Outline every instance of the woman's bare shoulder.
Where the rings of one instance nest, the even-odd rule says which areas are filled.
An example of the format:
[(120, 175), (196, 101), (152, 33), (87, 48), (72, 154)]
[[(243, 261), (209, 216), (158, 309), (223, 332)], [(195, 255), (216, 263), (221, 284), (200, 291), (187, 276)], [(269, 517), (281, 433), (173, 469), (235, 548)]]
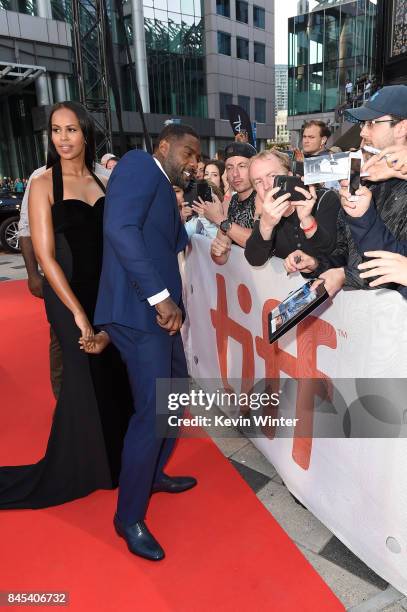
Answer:
[(105, 187), (107, 186), (108, 180), (109, 180), (107, 176), (96, 173), (97, 178), (102, 182)]
[(32, 196), (35, 196), (34, 200), (39, 201), (43, 201), (45, 197), (50, 203), (53, 189), (52, 178), (52, 169), (47, 169), (42, 173), (32, 178), (29, 191), (30, 201), (33, 199)]
[(32, 178), (31, 185), (32, 187), (36, 186), (35, 188), (43, 187), (48, 186), (53, 183), (52, 182), (52, 168), (49, 168), (40, 174)]

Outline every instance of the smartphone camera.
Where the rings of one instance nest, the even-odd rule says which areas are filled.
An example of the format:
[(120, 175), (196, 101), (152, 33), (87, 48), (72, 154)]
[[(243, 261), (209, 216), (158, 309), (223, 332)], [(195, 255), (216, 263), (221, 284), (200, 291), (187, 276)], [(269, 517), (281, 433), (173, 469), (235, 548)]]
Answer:
[(355, 195), (356, 191), (360, 188), (360, 183), (361, 159), (354, 157), (350, 157), (349, 178), (349, 187), (348, 187), (350, 195)]

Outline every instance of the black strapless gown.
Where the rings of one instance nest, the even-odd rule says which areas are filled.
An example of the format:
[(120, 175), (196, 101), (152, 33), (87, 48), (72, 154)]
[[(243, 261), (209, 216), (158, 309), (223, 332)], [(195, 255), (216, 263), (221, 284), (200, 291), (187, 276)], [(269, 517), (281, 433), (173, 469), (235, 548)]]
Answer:
[[(63, 362), (63, 379), (45, 455), (37, 464), (0, 468), (0, 508), (41, 508), (59, 504), (85, 496), (95, 490), (115, 488), (118, 483), (122, 445), (132, 407), (132, 401), (126, 370), (116, 349), (111, 344), (99, 355), (88, 355), (79, 349), (80, 332), (69, 309), (62, 303), (49, 284), (44, 281), (44, 298), (47, 317), (57, 336), (61, 346)], [(59, 164), (53, 168), (54, 202), (52, 213), (55, 236), (56, 258), (67, 278), (74, 293), (92, 323), (96, 302), (102, 260), (104, 195), (92, 206), (80, 200), (63, 200), (62, 170)], [(96, 181), (104, 188), (96, 176)]]

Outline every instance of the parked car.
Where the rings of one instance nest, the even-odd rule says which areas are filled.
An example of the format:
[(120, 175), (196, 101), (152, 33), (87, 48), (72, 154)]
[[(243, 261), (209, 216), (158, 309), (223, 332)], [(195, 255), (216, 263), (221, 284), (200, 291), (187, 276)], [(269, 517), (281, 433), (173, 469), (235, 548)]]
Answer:
[(6, 189), (0, 189), (0, 247), (7, 251), (15, 253), (20, 253), (18, 237), (18, 227), (22, 198), (22, 194), (16, 194)]

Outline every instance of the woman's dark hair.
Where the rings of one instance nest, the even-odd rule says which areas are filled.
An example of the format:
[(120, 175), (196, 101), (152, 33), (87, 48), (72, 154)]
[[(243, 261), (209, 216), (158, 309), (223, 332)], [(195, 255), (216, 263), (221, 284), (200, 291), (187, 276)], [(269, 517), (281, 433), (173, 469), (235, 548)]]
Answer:
[(60, 158), (52, 141), (52, 118), (54, 113), (59, 110), (65, 108), (70, 110), (76, 115), (85, 140), (85, 164), (90, 171), (93, 171), (96, 157), (95, 129), (93, 120), (88, 112), (82, 104), (72, 101), (65, 101), (56, 104), (52, 107), (50, 112), (47, 131), (48, 135), (47, 169), (53, 166)]
[[(204, 174), (206, 170), (206, 169), (209, 165), (213, 165), (216, 166), (219, 172), (220, 178), (220, 188), (223, 192), (224, 190), (223, 180), (222, 178), (225, 171), (225, 164), (222, 160), (218, 160), (212, 159), (208, 161), (207, 161), (204, 168)], [(223, 195), (222, 198), (223, 200)]]

